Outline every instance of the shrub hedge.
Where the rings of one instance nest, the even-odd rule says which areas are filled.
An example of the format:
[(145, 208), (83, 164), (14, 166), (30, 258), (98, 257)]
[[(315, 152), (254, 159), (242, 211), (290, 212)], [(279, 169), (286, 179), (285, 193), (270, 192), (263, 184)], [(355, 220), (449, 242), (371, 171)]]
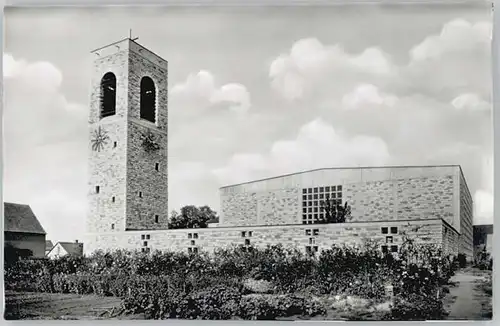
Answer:
[[(383, 255), (371, 242), (359, 247), (335, 246), (322, 252), (316, 257), (309, 257), (294, 249), (287, 249), (281, 246), (271, 246), (262, 249), (244, 250), (238, 247), (218, 250), (211, 254), (206, 253), (190, 254), (175, 252), (155, 252), (148, 254), (118, 250), (111, 253), (97, 252), (87, 257), (63, 257), (56, 260), (21, 260), (5, 266), (5, 284), (7, 289), (27, 291), (90, 294), (121, 297), (125, 311), (143, 314), (148, 318), (155, 319), (174, 318), (227, 319), (235, 317), (246, 319), (272, 319), (294, 315), (316, 315), (325, 313), (325, 308), (311, 296), (349, 294), (381, 302), (385, 300), (385, 285), (392, 285), (396, 295), (391, 319), (421, 319), (436, 318), (442, 314), (439, 296), (440, 289), (454, 273), (454, 265), (436, 248), (425, 246), (402, 249), (397, 259), (390, 255)], [(266, 294), (252, 295), (248, 280), (266, 284)]]

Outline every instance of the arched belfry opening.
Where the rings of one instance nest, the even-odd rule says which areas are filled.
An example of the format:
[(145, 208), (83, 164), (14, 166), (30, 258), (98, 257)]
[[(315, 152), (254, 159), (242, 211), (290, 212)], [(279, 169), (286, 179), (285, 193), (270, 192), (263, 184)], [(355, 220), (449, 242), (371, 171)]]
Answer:
[(107, 72), (101, 80), (100, 89), (101, 92), (100, 97), (101, 104), (100, 111), (100, 117), (103, 118), (108, 116), (115, 115), (116, 111), (116, 76), (111, 72)]
[(156, 123), (156, 91), (154, 83), (151, 78), (146, 76), (141, 79), (140, 88), (140, 118), (151, 122)]

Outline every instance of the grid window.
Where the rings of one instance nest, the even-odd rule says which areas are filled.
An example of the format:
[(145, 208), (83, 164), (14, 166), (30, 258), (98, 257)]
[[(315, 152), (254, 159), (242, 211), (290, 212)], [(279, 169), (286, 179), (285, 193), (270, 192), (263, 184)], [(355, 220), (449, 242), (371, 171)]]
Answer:
[(302, 198), (303, 200), (307, 200), (307, 195), (303, 195)]
[(311, 201), (309, 201), (308, 204), (308, 206), (313, 206), (313, 202)]
[(318, 207), (314, 207), (314, 212), (317, 213), (318, 211)]
[(390, 228), (391, 234), (397, 234), (398, 232), (398, 228), (396, 227), (392, 227)]
[(312, 209), (314, 208), (310, 207), (308, 209), (309, 214), (310, 213), (312, 213)]
[(307, 202), (303, 202), (303, 206), (306, 207), (307, 206)]
[(318, 194), (314, 194), (314, 198), (316, 201), (319, 197), (318, 196)]
[(308, 199), (311, 200), (313, 199), (313, 195), (308, 195)]
[(324, 192), (324, 187), (320, 187), (319, 190), (320, 192)]
[(303, 194), (306, 194), (307, 193), (307, 189), (303, 189)]
[(316, 188), (318, 187), (314, 188), (314, 193), (318, 193), (318, 188)]
[(148, 235), (150, 234), (146, 235), (146, 239), (149, 240), (150, 239), (150, 235)]
[(386, 227), (382, 227), (381, 229), (381, 233), (384, 234), (388, 234), (388, 228)]
[(396, 245), (392, 245), (391, 248), (391, 252), (398, 252), (398, 246)]
[(325, 194), (321, 193), (320, 192), (319, 199), (324, 199), (324, 195)]
[(308, 191), (308, 193), (312, 193), (312, 188), (309, 188)]
[(338, 192), (342, 191), (342, 186), (340, 185), (337, 186), (337, 191), (340, 191)]
[(319, 204), (319, 202), (318, 201), (314, 201), (314, 206), (318, 206)]
[(307, 208), (303, 208), (303, 213), (307, 213)]
[(326, 186), (328, 187), (325, 187), (325, 192), (329, 192), (330, 191), (330, 187)]

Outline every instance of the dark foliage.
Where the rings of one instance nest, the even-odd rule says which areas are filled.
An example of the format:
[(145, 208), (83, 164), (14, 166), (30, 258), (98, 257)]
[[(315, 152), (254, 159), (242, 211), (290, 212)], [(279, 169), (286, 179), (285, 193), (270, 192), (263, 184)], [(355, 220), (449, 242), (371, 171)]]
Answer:
[(179, 215), (176, 211), (172, 212), (172, 213), (168, 227), (171, 229), (200, 228), (204, 228), (208, 227), (208, 222), (217, 218), (216, 212), (207, 206), (196, 207), (191, 205), (182, 207)]

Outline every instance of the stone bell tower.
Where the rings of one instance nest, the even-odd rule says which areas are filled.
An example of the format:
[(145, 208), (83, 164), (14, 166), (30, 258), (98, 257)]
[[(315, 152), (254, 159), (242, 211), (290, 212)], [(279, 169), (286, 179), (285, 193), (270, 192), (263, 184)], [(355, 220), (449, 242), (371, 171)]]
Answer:
[(168, 108), (168, 62), (138, 43), (133, 39), (127, 38), (92, 51), (94, 57), (91, 90), (89, 125), (89, 159), (87, 233), (89, 241), (104, 234), (119, 233), (135, 230), (153, 230), (166, 229), (168, 221), (168, 160), (167, 156)]

